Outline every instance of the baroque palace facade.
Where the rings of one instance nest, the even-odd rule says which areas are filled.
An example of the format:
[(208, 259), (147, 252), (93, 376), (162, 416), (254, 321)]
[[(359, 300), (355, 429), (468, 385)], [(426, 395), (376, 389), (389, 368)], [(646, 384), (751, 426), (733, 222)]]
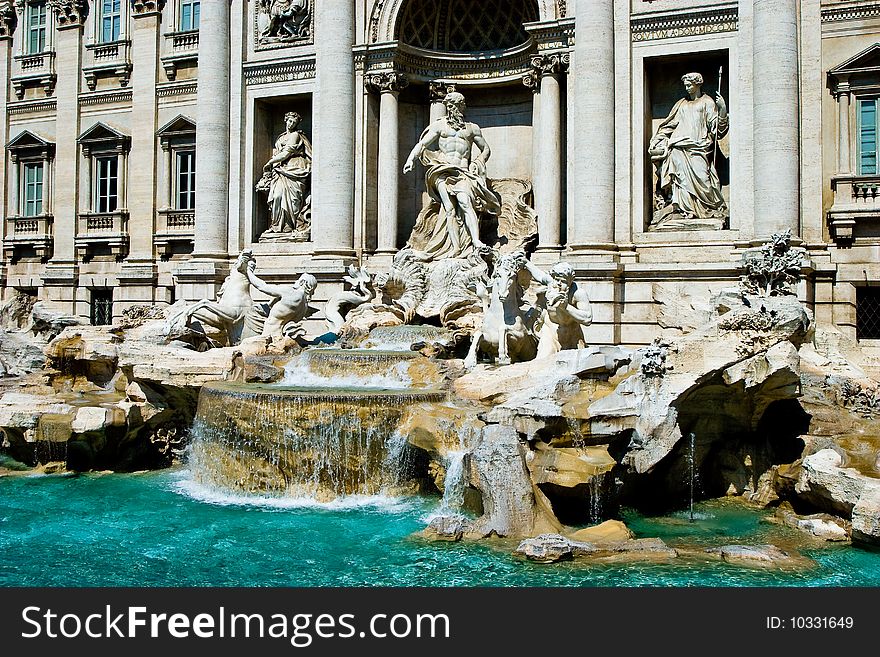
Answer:
[[(479, 125), (491, 150), (486, 173), (500, 188), (514, 181), (536, 213), (540, 236), (532, 260), (542, 266), (561, 260), (571, 263), (594, 304), (594, 320), (585, 333), (591, 343), (646, 343), (675, 321), (660, 317), (658, 301), (685, 303), (738, 281), (742, 253), (786, 229), (805, 250), (800, 294), (822, 323), (868, 345), (880, 335), (880, 168), (877, 129), (880, 88), (880, 2), (842, 0), (95, 0), (14, 0), (0, 3), (0, 84), (7, 93), (0, 109), (5, 158), (0, 174), (4, 211), (0, 290), (4, 301), (16, 294), (32, 295), (57, 310), (108, 324), (129, 306), (213, 298), (240, 250), (250, 249), (262, 279), (288, 283), (305, 271), (317, 276), (316, 306), (342, 287), (346, 266), (356, 261), (379, 273), (406, 242), (427, 197), (422, 167), (403, 173), (407, 156), (430, 121), (445, 114), (444, 98), (452, 89), (464, 95), (467, 119)], [(286, 179), (281, 194), (273, 176)]]

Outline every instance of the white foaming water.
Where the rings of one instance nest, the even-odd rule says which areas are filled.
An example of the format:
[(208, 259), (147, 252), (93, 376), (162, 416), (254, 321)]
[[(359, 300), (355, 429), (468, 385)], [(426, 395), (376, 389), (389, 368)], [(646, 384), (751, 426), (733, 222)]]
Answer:
[(444, 484), (444, 493), (441, 505), (443, 509), (459, 510), (463, 507), (466, 484), (464, 473), (464, 458), (467, 452), (462, 450), (451, 452), (446, 456), (446, 472)]
[(189, 470), (183, 470), (171, 485), (172, 491), (196, 501), (219, 506), (232, 506), (253, 507), (276, 510), (314, 509), (318, 510), (343, 511), (365, 509), (386, 513), (399, 513), (409, 511), (417, 506), (414, 500), (385, 495), (353, 495), (341, 497), (327, 502), (319, 502), (313, 498), (288, 496), (256, 495), (230, 492), (197, 482), (192, 479)]
[(316, 373), (311, 369), (309, 359), (301, 355), (291, 360), (285, 367), (285, 374), (280, 384), (290, 386), (329, 388), (405, 389), (411, 388), (412, 381), (408, 373), (409, 362), (404, 361), (398, 362), (390, 366), (386, 373), (382, 374), (373, 373), (365, 375), (360, 375), (354, 372), (344, 375), (327, 376)]

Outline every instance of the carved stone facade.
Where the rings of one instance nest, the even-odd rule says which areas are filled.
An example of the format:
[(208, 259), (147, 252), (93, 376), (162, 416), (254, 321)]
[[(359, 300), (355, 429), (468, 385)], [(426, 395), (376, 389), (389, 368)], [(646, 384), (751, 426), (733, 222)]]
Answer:
[[(538, 227), (529, 260), (546, 273), (558, 262), (571, 263), (578, 288), (589, 297), (593, 320), (583, 328), (588, 344), (650, 344), (660, 330), (653, 285), (671, 286), (694, 298), (738, 283), (744, 255), (789, 229), (803, 278), (789, 287), (810, 304), (819, 324), (835, 324), (848, 338), (880, 339), (858, 334), (860, 303), (880, 277), (875, 254), (880, 245), (880, 2), (785, 0), (745, 4), (736, 0), (654, 0), (650, 2), (527, 0), (468, 2), (461, 0), (256, 0), (252, 1), (130, 0), (106, 17), (103, 3), (82, 0), (0, 1), (0, 83), (7, 88), (0, 183), (5, 189), (0, 300), (22, 290), (65, 312), (89, 318), (95, 300), (112, 296), (114, 317), (136, 305), (213, 298), (242, 249), (252, 249), (268, 284), (291, 285), (304, 270), (317, 273), (316, 306), (349, 293), (350, 264), (392, 274), (376, 297), (424, 299), (431, 274), (419, 260), (394, 259), (412, 234), (429, 193), (423, 174), (403, 175), (406, 152), (447, 111), (442, 100), (453, 90), (466, 96), (468, 122), (478, 125), (491, 149), (485, 178), (502, 196), (503, 221)], [(715, 167), (719, 216), (700, 222), (674, 221), (654, 230), (662, 167), (651, 160), (682, 145), (676, 103), (691, 102), (681, 78), (696, 71), (704, 80), (696, 113), (726, 104), (728, 124), (717, 120), (690, 167), (666, 166), (669, 179)], [(289, 112), (300, 116), (299, 130), (314, 150), (307, 189), (310, 228), (289, 239), (259, 240), (271, 226), (262, 168), (273, 158)], [(650, 148), (658, 132), (670, 148)]]

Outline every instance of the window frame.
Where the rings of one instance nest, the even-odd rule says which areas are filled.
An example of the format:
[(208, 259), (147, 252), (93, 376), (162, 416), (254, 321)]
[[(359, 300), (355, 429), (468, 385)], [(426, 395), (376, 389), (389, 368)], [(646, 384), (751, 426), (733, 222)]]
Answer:
[[(48, 2), (45, 0), (34, 0), (27, 3), (25, 7), (24, 16), (25, 29), (24, 30), (22, 49), (25, 55), (37, 55), (46, 52), (48, 47), (48, 39), (49, 15)], [(41, 8), (42, 24), (33, 25), (34, 11), (37, 8)], [(38, 34), (39, 48), (34, 48), (33, 41), (34, 34)]]
[[(19, 161), (19, 178), (20, 182), (18, 216), (32, 218), (46, 215), (44, 205), (46, 178), (46, 160), (33, 158)], [(28, 169), (39, 170), (39, 180), (28, 181)], [(31, 187), (38, 192), (33, 199), (29, 198), (28, 192)], [(29, 206), (33, 204), (34, 212), (29, 212)]]
[[(125, 4), (120, 0), (99, 0), (96, 4), (96, 12), (95, 42), (99, 44), (107, 44), (119, 41), (124, 38), (123, 22), (123, 18), (125, 14), (124, 8)], [(105, 29), (108, 19), (110, 28), (109, 39), (105, 33)], [(109, 2), (110, 9), (106, 8)]]
[[(880, 172), (880, 138), (880, 123), (878, 115), (880, 112), (880, 96), (862, 95), (855, 97), (856, 115), (856, 141), (857, 175), (862, 176), (878, 175)], [(873, 171), (869, 172), (863, 171), (863, 165), (862, 134), (863, 128), (862, 115), (862, 105), (869, 103), (874, 104), (874, 132)]]
[[(195, 31), (200, 28), (200, 0), (180, 0), (178, 6), (177, 30), (181, 32)], [(184, 26), (185, 12), (186, 7), (190, 9), (189, 18), (189, 26)]]
[[(95, 153), (94, 157), (93, 196), (93, 206), (90, 210), (97, 214), (111, 214), (119, 211), (121, 205), (120, 182), (120, 155), (111, 153)], [(101, 190), (102, 182), (102, 165), (105, 161), (108, 165), (106, 193), (102, 194)], [(114, 169), (111, 174), (108, 168), (111, 162)], [(102, 201), (106, 201), (106, 205), (102, 210)], [(112, 195), (110, 188), (112, 183), (113, 189)]]
[[(180, 211), (195, 211), (196, 191), (195, 183), (196, 179), (195, 172), (195, 148), (194, 147), (182, 147), (173, 149), (173, 183), (172, 196), (173, 198), (172, 209)], [(186, 155), (189, 162), (189, 170), (183, 173), (181, 169), (182, 156)], [(181, 190), (181, 182), (185, 175), (188, 182), (188, 188), (185, 192)], [(184, 197), (187, 199), (185, 208), (181, 201)]]
[[(90, 321), (93, 326), (105, 326), (112, 325), (113, 321), (113, 310), (114, 302), (112, 289), (100, 288), (96, 288), (92, 290), (90, 307)], [(98, 318), (104, 320), (104, 316), (99, 318), (98, 313), (99, 302), (107, 306), (104, 313), (108, 321), (104, 321), (98, 322)]]

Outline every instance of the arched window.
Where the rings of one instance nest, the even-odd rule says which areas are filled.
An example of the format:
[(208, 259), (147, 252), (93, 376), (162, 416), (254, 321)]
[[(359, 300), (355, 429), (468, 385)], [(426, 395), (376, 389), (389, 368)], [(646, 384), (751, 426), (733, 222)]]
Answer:
[(522, 24), (538, 20), (538, 7), (534, 0), (482, 0), (478, 3), (471, 0), (410, 0), (400, 13), (397, 32), (399, 42), (429, 50), (452, 52), (477, 52), (507, 49), (525, 43), (529, 37)]

